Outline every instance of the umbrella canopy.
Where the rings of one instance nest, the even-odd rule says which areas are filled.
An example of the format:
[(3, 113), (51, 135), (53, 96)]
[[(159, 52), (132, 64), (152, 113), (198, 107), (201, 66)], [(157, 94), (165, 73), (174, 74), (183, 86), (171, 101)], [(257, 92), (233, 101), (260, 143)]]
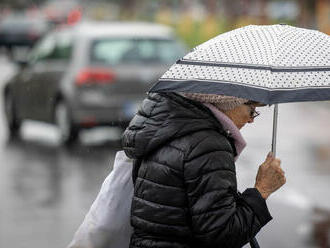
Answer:
[(220, 35), (198, 46), (174, 64), (169, 69), (149, 91), (154, 92), (186, 92), (230, 95), (269, 104), (289, 102), (330, 100), (330, 36), (321, 32), (279, 24), (280, 25), (266, 25), (260, 26), (252, 25), (237, 29)]

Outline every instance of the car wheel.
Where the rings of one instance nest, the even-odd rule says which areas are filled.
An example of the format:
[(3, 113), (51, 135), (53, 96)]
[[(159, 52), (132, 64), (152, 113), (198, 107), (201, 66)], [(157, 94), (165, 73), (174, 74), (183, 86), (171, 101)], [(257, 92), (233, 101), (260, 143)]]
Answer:
[(61, 142), (64, 144), (69, 144), (73, 143), (77, 140), (79, 132), (77, 127), (75, 127), (72, 123), (70, 112), (70, 111), (67, 105), (64, 101), (60, 101), (56, 104), (55, 111), (55, 123), (57, 126), (59, 130)]
[(14, 101), (13, 96), (9, 93), (8, 92), (5, 96), (5, 114), (7, 122), (7, 125), (10, 137), (16, 137), (18, 134), (21, 123), (18, 119), (16, 113)]

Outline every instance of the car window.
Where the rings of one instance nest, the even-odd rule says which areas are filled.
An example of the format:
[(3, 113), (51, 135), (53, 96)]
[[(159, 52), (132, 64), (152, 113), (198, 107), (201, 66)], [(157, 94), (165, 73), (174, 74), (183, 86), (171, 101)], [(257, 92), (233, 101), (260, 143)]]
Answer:
[(56, 41), (55, 46), (52, 52), (48, 57), (48, 59), (57, 60), (69, 60), (71, 57), (73, 44), (72, 37), (63, 34), (56, 36)]
[(37, 62), (47, 60), (68, 60), (71, 58), (72, 50), (72, 42), (73, 42), (71, 37), (67, 35), (57, 34), (59, 35), (50, 35), (45, 37), (36, 47), (32, 52), (30, 56), (30, 60), (34, 62)]
[(101, 40), (94, 41), (91, 47), (91, 62), (99, 62), (111, 65), (124, 64), (153, 63), (167, 64), (172, 63), (178, 58), (183, 56), (185, 51), (184, 47), (178, 42), (174, 40), (154, 39), (105, 39)]
[(53, 51), (55, 47), (55, 39), (54, 35), (51, 35), (47, 36), (39, 42), (36, 46), (32, 51), (29, 56), (29, 61), (33, 63), (46, 59), (48, 58)]

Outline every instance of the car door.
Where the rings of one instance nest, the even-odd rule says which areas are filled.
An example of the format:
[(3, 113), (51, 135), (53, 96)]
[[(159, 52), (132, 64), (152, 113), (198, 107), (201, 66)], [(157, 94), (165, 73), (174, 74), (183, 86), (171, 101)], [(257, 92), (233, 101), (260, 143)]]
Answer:
[(38, 96), (35, 100), (36, 107), (36, 111), (38, 114), (39, 120), (50, 122), (52, 121), (54, 105), (56, 100), (56, 97), (59, 91), (60, 85), (66, 72), (67, 72), (70, 66), (72, 50), (72, 36), (67, 32), (62, 32), (54, 35), (54, 47), (51, 53), (46, 57), (43, 60), (41, 72), (38, 76), (38, 80), (35, 81), (35, 85), (36, 93)]
[(44, 73), (45, 67), (44, 61), (51, 53), (54, 48), (55, 44), (54, 37), (50, 35), (44, 38), (32, 51), (29, 55), (28, 62), (26, 66), (22, 70), (17, 77), (15, 84), (16, 101), (19, 107), (19, 114), (21, 118), (28, 119), (39, 120), (39, 108), (40, 108), (38, 99), (39, 97), (38, 81), (40, 80), (42, 74)]

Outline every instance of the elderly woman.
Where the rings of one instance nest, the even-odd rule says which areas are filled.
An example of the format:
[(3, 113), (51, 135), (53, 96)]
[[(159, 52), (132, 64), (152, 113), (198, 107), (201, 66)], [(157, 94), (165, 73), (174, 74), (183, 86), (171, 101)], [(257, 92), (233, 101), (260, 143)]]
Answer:
[(255, 109), (263, 104), (239, 98), (226, 96), (199, 94), (151, 93), (144, 101), (138, 113), (133, 119), (124, 133), (123, 140), (124, 150), (128, 157), (134, 158), (133, 180), (135, 184), (134, 194), (131, 211), (131, 223), (134, 229), (130, 244), (130, 248), (174, 248), (241, 247), (250, 241), (265, 224), (269, 222), (272, 218), (267, 208), (266, 198), (285, 183), (285, 177), (280, 165), (280, 161), (269, 154), (259, 169), (254, 188), (246, 189), (242, 194), (237, 191), (235, 167), (235, 162), (245, 146), (245, 142), (239, 131), (245, 124), (251, 123), (258, 114)]

